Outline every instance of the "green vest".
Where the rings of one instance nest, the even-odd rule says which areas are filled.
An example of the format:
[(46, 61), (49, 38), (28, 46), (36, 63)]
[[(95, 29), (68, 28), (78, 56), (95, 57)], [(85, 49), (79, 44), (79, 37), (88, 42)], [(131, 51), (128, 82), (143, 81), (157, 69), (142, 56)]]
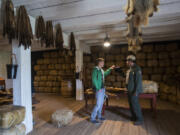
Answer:
[(104, 72), (104, 70), (97, 67), (94, 67), (92, 73), (92, 81), (93, 89), (97, 91), (98, 91), (104, 87), (104, 78), (108, 75), (110, 74), (111, 70), (112, 69), (109, 69)]
[(142, 75), (141, 68), (137, 65), (136, 64), (132, 67), (131, 68), (129, 73), (129, 77), (127, 86), (128, 92), (132, 93), (132, 94), (136, 93), (137, 94), (141, 93), (143, 91), (142, 88)]

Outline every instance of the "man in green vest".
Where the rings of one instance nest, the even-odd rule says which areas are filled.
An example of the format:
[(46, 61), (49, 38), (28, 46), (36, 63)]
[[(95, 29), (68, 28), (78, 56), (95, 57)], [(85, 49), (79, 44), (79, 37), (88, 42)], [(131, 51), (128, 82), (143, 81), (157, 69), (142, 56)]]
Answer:
[[(95, 93), (96, 97), (96, 104), (92, 112), (91, 117), (91, 122), (94, 123), (99, 123), (99, 121), (101, 121), (105, 120), (106, 119), (101, 116), (102, 110), (103, 105), (105, 96), (105, 77), (110, 74), (111, 70), (114, 69), (115, 66), (114, 65), (109, 68), (109, 69), (104, 72), (104, 70), (102, 69), (104, 66), (104, 59), (102, 58), (98, 58), (96, 61), (96, 65), (93, 69), (92, 74), (92, 81), (93, 89)], [(98, 122), (96, 119), (96, 116), (98, 116)]]
[(141, 69), (136, 63), (136, 57), (133, 55), (129, 55), (127, 58), (127, 65), (131, 68), (127, 71), (126, 78), (126, 82), (128, 93), (128, 98), (131, 114), (132, 115), (131, 120), (134, 121), (134, 125), (141, 125), (143, 122), (143, 118), (140, 105), (139, 102), (139, 95), (142, 91), (142, 74)]

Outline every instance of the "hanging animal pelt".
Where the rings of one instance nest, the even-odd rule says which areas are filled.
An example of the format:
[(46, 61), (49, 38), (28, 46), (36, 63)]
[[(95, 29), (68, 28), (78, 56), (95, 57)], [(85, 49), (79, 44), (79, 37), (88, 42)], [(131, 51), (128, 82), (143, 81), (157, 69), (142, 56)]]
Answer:
[(53, 48), (54, 46), (54, 41), (53, 28), (52, 21), (47, 21), (46, 24), (46, 46), (47, 48), (52, 46)]
[(41, 44), (42, 47), (44, 42), (45, 44), (45, 35), (46, 31), (45, 24), (44, 20), (42, 16), (40, 16), (36, 18), (35, 29), (35, 34), (37, 39), (40, 40)]
[(5, 3), (6, 0), (1, 0), (0, 3), (0, 23), (3, 24), (3, 19), (4, 9), (5, 5), (4, 7)]
[(56, 37), (55, 42), (56, 48), (61, 49), (62, 51), (63, 47), (63, 42), (64, 44), (63, 36), (62, 29), (60, 24), (57, 24), (56, 27)]
[(157, 12), (158, 8), (157, 7), (159, 4), (159, 0), (128, 0), (128, 3), (126, 8), (125, 11), (128, 16), (133, 14), (135, 18), (135, 22), (134, 20), (135, 26), (145, 25), (148, 25), (149, 19), (149, 17), (152, 17), (154, 12)]
[(15, 22), (14, 9), (14, 8), (13, 4), (11, 0), (8, 0), (4, 1), (2, 8), (3, 8), (2, 10), (4, 14), (3, 15), (3, 35), (5, 38), (6, 34), (9, 40), (9, 43), (12, 43), (12, 39), (16, 38), (15, 37), (15, 24), (16, 26)]
[(138, 51), (141, 49), (141, 46), (143, 42), (142, 39), (142, 33), (141, 28), (134, 25), (134, 16), (132, 15), (128, 17), (127, 18), (126, 20), (128, 24), (128, 31), (126, 37), (127, 35), (128, 45), (128, 50), (136, 53)]
[(76, 50), (76, 46), (75, 39), (73, 32), (71, 32), (70, 37), (70, 50), (75, 51)]
[(31, 45), (31, 41), (33, 38), (32, 30), (29, 17), (26, 10), (24, 6), (20, 6), (18, 10), (17, 8), (17, 18), (16, 33), (16, 38), (17, 38), (19, 42), (19, 46), (23, 45), (25, 48), (26, 49), (30, 47)]

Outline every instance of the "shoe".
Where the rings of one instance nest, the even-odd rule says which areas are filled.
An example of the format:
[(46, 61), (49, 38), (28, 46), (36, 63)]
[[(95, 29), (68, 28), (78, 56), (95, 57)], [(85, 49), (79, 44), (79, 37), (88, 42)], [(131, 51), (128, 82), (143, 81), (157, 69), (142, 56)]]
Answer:
[(97, 124), (100, 123), (96, 120), (90, 120), (93, 124)]
[(142, 125), (143, 123), (143, 121), (136, 121), (135, 120), (134, 125), (139, 126), (137, 125)]
[(129, 119), (132, 121), (136, 121), (136, 118), (132, 117)]
[(97, 119), (101, 121), (107, 120), (105, 118), (102, 117), (100, 118)]

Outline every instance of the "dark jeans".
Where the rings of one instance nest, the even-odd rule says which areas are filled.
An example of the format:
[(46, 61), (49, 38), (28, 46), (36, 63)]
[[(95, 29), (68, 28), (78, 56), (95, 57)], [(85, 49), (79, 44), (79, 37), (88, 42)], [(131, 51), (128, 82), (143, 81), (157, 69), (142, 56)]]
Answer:
[(140, 105), (139, 102), (139, 96), (135, 96), (130, 94), (129, 92), (128, 94), (128, 100), (129, 104), (132, 117), (136, 119), (136, 121), (143, 121), (143, 118)]

